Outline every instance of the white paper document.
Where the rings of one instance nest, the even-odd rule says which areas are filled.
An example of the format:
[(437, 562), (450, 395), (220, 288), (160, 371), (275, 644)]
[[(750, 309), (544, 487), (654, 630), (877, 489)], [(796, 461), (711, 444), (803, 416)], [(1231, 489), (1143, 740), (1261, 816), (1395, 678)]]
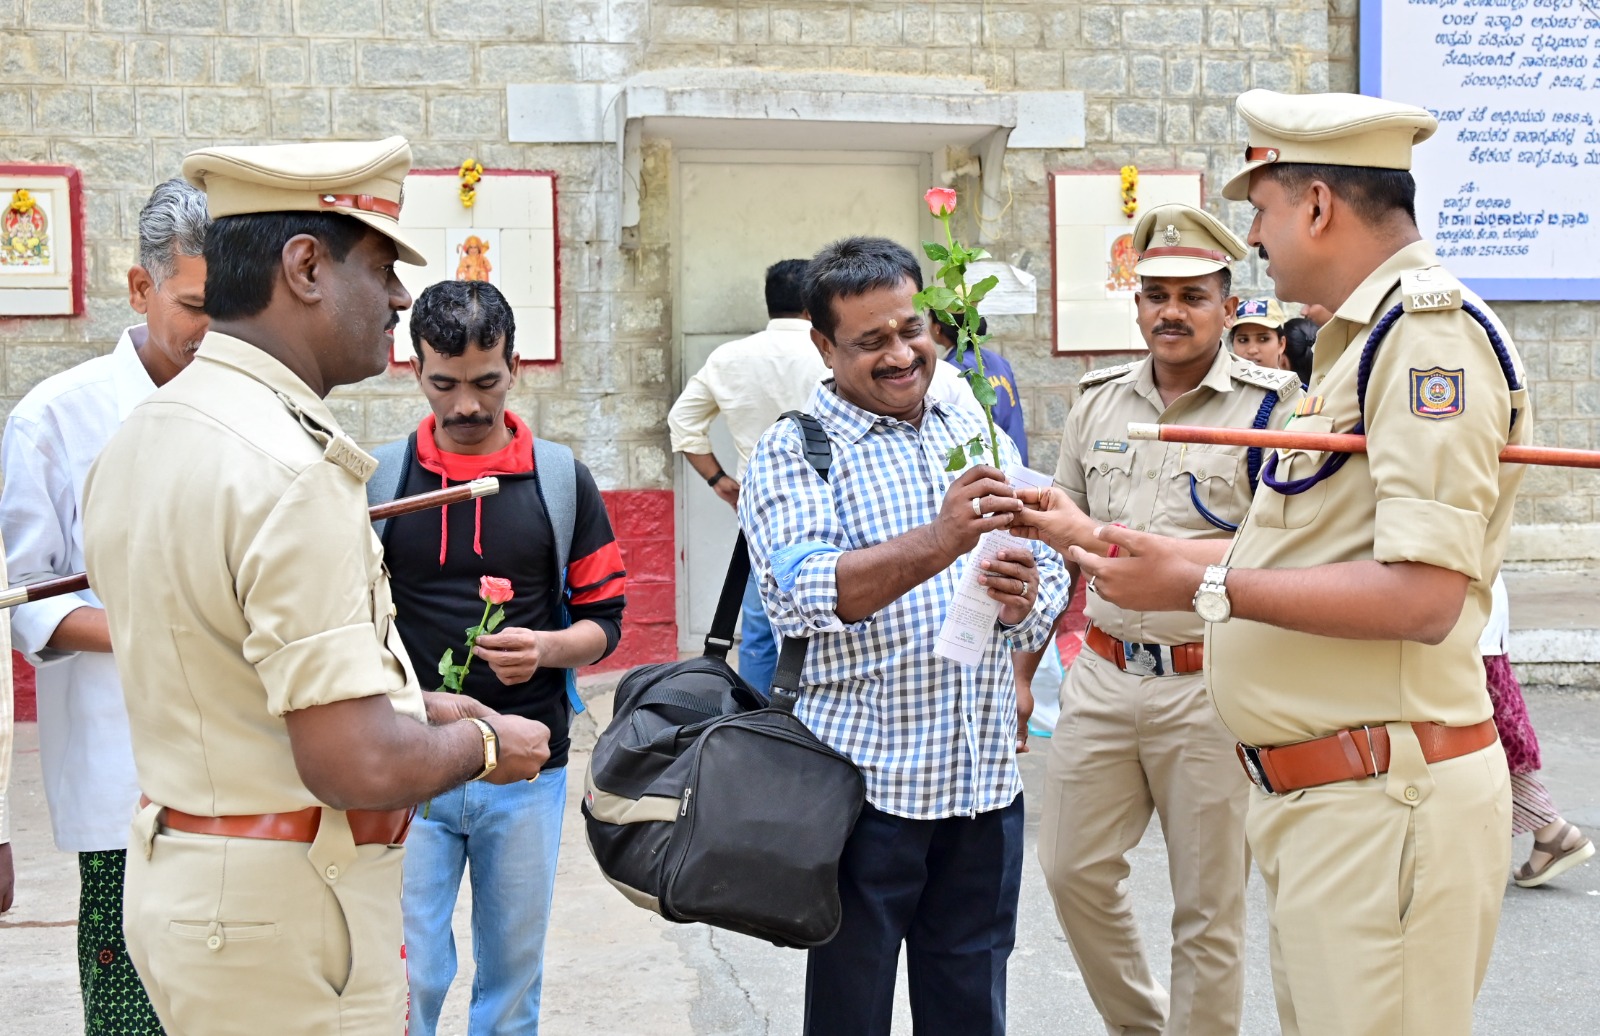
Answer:
[[(956, 594), (951, 600), (935, 646), (935, 654), (961, 665), (974, 667), (979, 664), (995, 628), (1001, 604), (987, 594), (987, 588), (977, 581), (983, 573), (982, 563), (993, 559), (1002, 550), (1008, 548), (1029, 549), (1029, 542), (1003, 530), (996, 530), (983, 535), (972, 552), (967, 554)], [(1044, 488), (1052, 483), (1051, 477), (1019, 465), (1012, 465), (1007, 471), (1008, 481), (1015, 487)]]

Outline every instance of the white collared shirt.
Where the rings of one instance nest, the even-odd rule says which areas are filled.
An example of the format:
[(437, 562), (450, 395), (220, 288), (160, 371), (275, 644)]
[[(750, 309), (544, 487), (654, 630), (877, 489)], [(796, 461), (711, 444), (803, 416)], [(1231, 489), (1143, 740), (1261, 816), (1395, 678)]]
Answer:
[[(716, 347), (700, 371), (691, 377), (668, 415), (673, 451), (707, 455), (713, 452), (709, 431), (717, 414), (723, 415), (739, 455), (735, 477), (741, 481), (757, 440), (784, 412), (804, 409), (817, 385), (830, 374), (810, 336), (811, 324), (806, 319), (772, 318), (764, 331)], [(984, 412), (954, 365), (938, 359), (927, 397), (959, 408), (983, 421)]]
[(701, 370), (691, 377), (667, 417), (673, 451), (707, 455), (713, 451), (708, 431), (719, 412), (725, 420), (739, 455), (735, 477), (741, 480), (757, 439), (786, 411), (803, 409), (816, 386), (829, 373), (810, 337), (811, 323), (806, 319), (773, 318), (762, 332), (720, 345), (710, 354)]
[[(21, 585), (84, 571), (80, 502), (86, 474), (102, 448), (137, 403), (156, 389), (138, 356), (130, 329), (124, 331), (115, 349), (43, 381), (19, 402), (6, 422), (0, 453), (5, 485), (0, 497), (0, 531), (4, 537), (10, 580)], [(78, 607), (102, 607), (91, 590), (17, 606), (11, 614), (14, 644), (36, 668), (41, 762), (56, 846), (63, 851), (100, 851), (125, 848), (139, 793), (126, 711), (115, 661), (109, 653), (59, 651), (45, 646), (62, 620)]]

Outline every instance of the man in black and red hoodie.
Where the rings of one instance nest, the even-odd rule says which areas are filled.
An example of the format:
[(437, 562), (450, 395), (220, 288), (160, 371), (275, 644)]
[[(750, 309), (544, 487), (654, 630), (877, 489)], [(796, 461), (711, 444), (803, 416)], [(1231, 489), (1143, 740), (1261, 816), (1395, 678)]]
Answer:
[[(570, 717), (580, 704), (569, 690), (569, 670), (605, 658), (620, 640), (626, 572), (593, 476), (562, 447), (536, 440), (528, 425), (505, 407), (516, 378), (513, 313), (500, 292), (489, 283), (445, 281), (426, 289), (416, 301), (410, 322), (415, 372), (433, 411), (406, 442), (377, 450), (385, 465), (399, 465), (398, 495), (419, 493), (493, 474), (501, 484), (496, 496), (390, 520), (382, 531), (400, 633), (423, 686), (438, 686), (441, 657), (449, 650), (460, 664), (467, 633), (486, 613), (479, 591), (482, 576), (509, 579), (514, 596), (505, 603), (505, 624), (477, 641), (462, 692), (498, 712), (540, 720), (550, 728), (550, 759), (537, 781), (503, 786), (473, 782), (433, 799), (414, 821), (407, 843), (404, 888), (405, 935), (412, 996), (411, 1033), (432, 1036), (457, 964), (451, 921), (464, 867), (472, 870), (475, 977), (468, 1024), (473, 1034), (537, 1034), (543, 958), (565, 799)], [(558, 567), (558, 523), (571, 522), (565, 583)]]

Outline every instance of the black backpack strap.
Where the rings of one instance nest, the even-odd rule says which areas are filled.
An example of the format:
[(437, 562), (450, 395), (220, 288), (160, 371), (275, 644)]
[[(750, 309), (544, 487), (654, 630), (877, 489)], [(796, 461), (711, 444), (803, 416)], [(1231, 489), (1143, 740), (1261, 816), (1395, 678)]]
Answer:
[[(785, 636), (783, 640), (773, 680), (771, 699), (772, 707), (791, 714), (798, 699), (801, 675), (809, 644), (809, 638)], [(823, 481), (828, 481), (832, 462), (831, 443), (819, 420), (813, 415), (797, 411), (783, 413), (782, 418), (793, 421), (801, 432), (806, 460)]]
[(823, 481), (828, 481), (832, 459), (831, 443), (819, 420), (813, 415), (797, 411), (787, 411), (780, 418), (792, 420), (798, 427), (802, 435), (806, 460)]

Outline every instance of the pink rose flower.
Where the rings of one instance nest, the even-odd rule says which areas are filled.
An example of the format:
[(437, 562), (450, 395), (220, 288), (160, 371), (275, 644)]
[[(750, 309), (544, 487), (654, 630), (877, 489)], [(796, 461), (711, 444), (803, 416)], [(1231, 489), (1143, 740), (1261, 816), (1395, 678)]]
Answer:
[(480, 580), (479, 598), (491, 604), (500, 605), (512, 600), (514, 594), (511, 582), (507, 579), (499, 577), (483, 576)]
[(931, 214), (937, 217), (953, 213), (956, 209), (957, 199), (956, 191), (949, 188), (935, 187), (929, 189), (925, 195), (925, 200), (930, 210)]

